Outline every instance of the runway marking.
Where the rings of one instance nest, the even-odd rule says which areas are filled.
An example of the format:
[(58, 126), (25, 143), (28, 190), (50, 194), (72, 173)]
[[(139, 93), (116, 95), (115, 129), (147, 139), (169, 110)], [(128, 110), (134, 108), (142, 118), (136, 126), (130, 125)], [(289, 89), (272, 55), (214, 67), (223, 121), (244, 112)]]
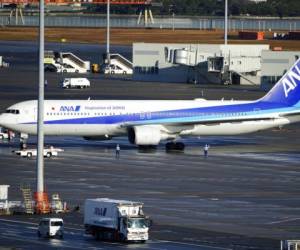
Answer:
[(226, 250), (232, 250), (231, 248), (217, 247), (206, 245), (197, 244), (182, 242), (173, 241), (163, 240), (156, 240), (159, 242), (166, 243), (170, 243), (182, 245), (192, 246), (199, 247), (204, 247), (213, 249)]
[(23, 224), (32, 225), (37, 225), (37, 223), (29, 222), (19, 221), (15, 220), (1, 219), (0, 220), (1, 221), (6, 222), (10, 222)]
[[(1, 235), (0, 238), (8, 239), (10, 240), (27, 242), (43, 245), (50, 247), (56, 247), (58, 246), (49, 245), (49, 242), (44, 242), (37, 240), (33, 240), (32, 238), (32, 240), (27, 238), (23, 238), (21, 237), (17, 238), (14, 236), (10, 237), (4, 236)], [(64, 245), (59, 246), (63, 248), (78, 249), (82, 249), (82, 247), (70, 246), (66, 245), (62, 244)], [(99, 248), (94, 247), (93, 249), (98, 249), (100, 250), (105, 248)]]
[(267, 223), (267, 224), (271, 225), (274, 224), (278, 224), (286, 222), (297, 221), (295, 220), (300, 220), (300, 218), (290, 218), (292, 219), (288, 219), (276, 221)]
[[(39, 223), (28, 222), (22, 221), (12, 220), (4, 219), (0, 219), (0, 221), (6, 222), (17, 223), (31, 225), (37, 226), (38, 224)], [(68, 227), (65, 227), (63, 228), (74, 230), (81, 231), (85, 231), (82, 229)]]

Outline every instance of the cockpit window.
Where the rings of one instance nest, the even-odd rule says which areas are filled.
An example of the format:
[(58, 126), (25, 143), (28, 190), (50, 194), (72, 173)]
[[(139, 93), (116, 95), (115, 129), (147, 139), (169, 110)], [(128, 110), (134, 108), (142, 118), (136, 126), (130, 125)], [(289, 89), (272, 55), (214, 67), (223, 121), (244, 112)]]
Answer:
[(18, 114), (20, 114), (20, 111), (15, 109), (7, 109), (5, 113)]

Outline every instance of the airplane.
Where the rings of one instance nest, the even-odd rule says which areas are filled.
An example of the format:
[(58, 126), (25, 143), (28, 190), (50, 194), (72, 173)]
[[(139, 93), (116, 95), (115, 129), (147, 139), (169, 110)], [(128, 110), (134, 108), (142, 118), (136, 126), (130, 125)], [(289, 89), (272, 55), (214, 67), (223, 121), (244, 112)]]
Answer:
[[(44, 135), (65, 135), (82, 136), (87, 139), (96, 140), (109, 139), (113, 137), (127, 135), (130, 143), (140, 146), (150, 146), (157, 145), (163, 140), (167, 140), (166, 148), (183, 150), (185, 145), (177, 140), (186, 136), (233, 135), (244, 134), (286, 125), (300, 121), (300, 58), (294, 64), (265, 96), (255, 101), (231, 101), (220, 100), (216, 101), (200, 99), (186, 101), (172, 100), (168, 101), (160, 100), (44, 100)], [(20, 133), (24, 135), (37, 135), (37, 100), (31, 100), (18, 103), (7, 108), (6, 112), (0, 115), (0, 126)]]

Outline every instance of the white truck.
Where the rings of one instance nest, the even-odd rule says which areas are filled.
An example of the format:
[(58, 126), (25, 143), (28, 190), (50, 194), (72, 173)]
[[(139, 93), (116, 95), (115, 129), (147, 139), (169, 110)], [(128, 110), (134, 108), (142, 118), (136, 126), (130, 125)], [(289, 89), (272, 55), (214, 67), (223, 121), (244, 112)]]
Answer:
[(86, 78), (65, 78), (63, 82), (62, 83), (62, 87), (65, 88), (85, 88), (90, 87), (90, 81)]
[(84, 212), (84, 222), (86, 233), (93, 235), (96, 239), (121, 241), (125, 242), (136, 241), (145, 242), (149, 237), (150, 220), (144, 214), (142, 209), (143, 203), (123, 200), (116, 200), (105, 198), (98, 198), (94, 199), (88, 199), (85, 201)]
[[(20, 150), (12, 151), (17, 155), (18, 155), (22, 157), (32, 158), (33, 156), (37, 156), (37, 149), (24, 149)], [(46, 148), (45, 148), (43, 153), (44, 157), (50, 158), (50, 157), (54, 156), (58, 156), (58, 152), (62, 152), (63, 150), (64, 149), (56, 148), (52, 147)]]
[(0, 128), (0, 140), (9, 140), (13, 139), (14, 135), (15, 136), (13, 132), (14, 131), (10, 131), (1, 127)]

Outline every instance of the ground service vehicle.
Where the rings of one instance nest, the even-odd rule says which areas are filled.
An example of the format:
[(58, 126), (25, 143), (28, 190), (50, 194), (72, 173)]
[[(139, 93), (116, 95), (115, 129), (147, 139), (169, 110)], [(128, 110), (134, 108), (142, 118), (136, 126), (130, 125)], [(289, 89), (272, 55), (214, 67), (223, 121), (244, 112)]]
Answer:
[(103, 70), (104, 74), (121, 74), (125, 75), (128, 74), (132, 74), (133, 72), (133, 70), (129, 68), (125, 67), (121, 67), (121, 65), (111, 64), (110, 65), (106, 65)]
[(7, 139), (9, 138), (9, 136), (8, 132), (7, 132), (2, 128), (0, 126), (0, 140)]
[[(34, 156), (37, 156), (37, 149), (31, 148), (33, 149), (25, 149), (13, 151), (16, 154), (22, 157), (25, 157), (30, 158)], [(43, 153), (44, 157), (50, 158), (50, 157), (54, 156), (58, 156), (58, 152), (62, 152), (64, 150), (59, 148), (49, 147), (51, 148), (45, 148)]]
[(90, 87), (90, 81), (86, 78), (65, 78), (62, 84), (62, 87), (65, 88), (85, 88)]
[(149, 232), (150, 220), (144, 216), (142, 209), (143, 203), (123, 200), (116, 200), (105, 198), (98, 198), (96, 199), (88, 199), (85, 201), (84, 214), (84, 221), (86, 233), (94, 235), (98, 239), (125, 241), (139, 241), (144, 242), (149, 239), (148, 232)]
[(57, 236), (61, 238), (63, 238), (64, 233), (63, 220), (64, 219), (58, 218), (42, 218), (40, 222), (38, 228), (38, 233), (37, 231), (38, 237), (53, 237)]
[(57, 72), (57, 70), (58, 70), (56, 66), (52, 64), (44, 64), (44, 71), (47, 72)]

